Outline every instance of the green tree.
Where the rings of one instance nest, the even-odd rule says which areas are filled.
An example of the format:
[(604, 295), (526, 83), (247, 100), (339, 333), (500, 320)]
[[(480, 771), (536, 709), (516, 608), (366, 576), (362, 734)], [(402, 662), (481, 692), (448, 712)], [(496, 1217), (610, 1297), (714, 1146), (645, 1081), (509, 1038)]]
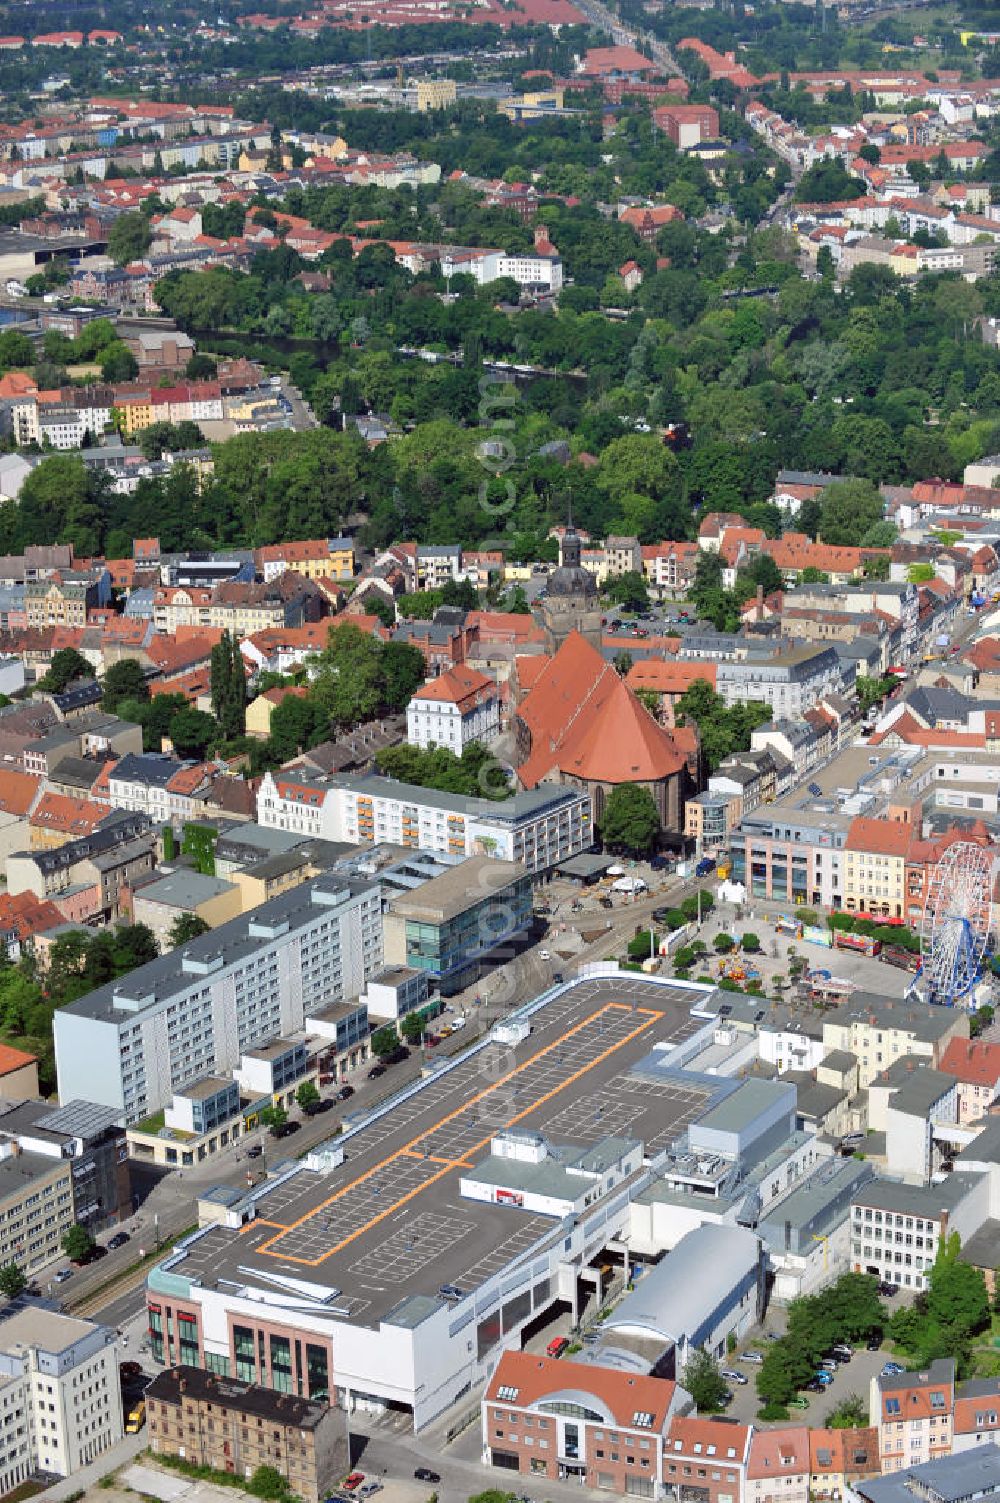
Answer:
[(895, 685), (897, 681), (892, 677), (874, 679), (864, 674), (856, 678), (854, 687), (862, 711), (865, 715), (877, 704), (881, 702)]
[(172, 950), (190, 942), (205, 933), (209, 932), (210, 927), (200, 915), (192, 912), (180, 913), (172, 923), (168, 937), (168, 949)]
[(124, 266), (133, 261), (141, 260), (148, 250), (152, 241), (152, 231), (147, 217), (140, 212), (127, 212), (120, 215), (113, 223), (108, 234), (107, 252), (117, 266)]
[(136, 659), (126, 658), (110, 666), (105, 673), (103, 681), (103, 708), (107, 713), (118, 714), (122, 700), (145, 700), (149, 698), (149, 691), (142, 667)]
[(705, 1349), (693, 1349), (683, 1370), (681, 1385), (692, 1397), (699, 1411), (703, 1413), (719, 1413), (725, 1406), (727, 1394), (727, 1385), (714, 1358)]
[(211, 742), (218, 737), (219, 727), (212, 716), (202, 711), (189, 707), (175, 711), (169, 722), (168, 735), (178, 755), (184, 758), (203, 759)]
[(651, 793), (641, 784), (623, 783), (615, 786), (608, 796), (598, 824), (602, 841), (611, 850), (622, 851), (635, 856), (647, 855), (653, 848), (659, 832), (660, 824), (658, 812)]
[(132, 380), (138, 373), (138, 365), (132, 353), (123, 342), (117, 341), (101, 351), (98, 360), (104, 380), (115, 383)]
[(401, 1024), (401, 1029), (403, 1037), (408, 1044), (419, 1045), (421, 1041), (425, 1024), (421, 1012), (413, 1011), (404, 1015)]
[(848, 480), (831, 484), (823, 491), (819, 531), (822, 542), (832, 545), (859, 546), (864, 535), (871, 526), (883, 520), (884, 503), (875, 485), (868, 481)]
[(377, 1058), (381, 1059), (390, 1054), (398, 1047), (399, 1038), (394, 1025), (385, 1025), (376, 1030), (371, 1036), (371, 1051)]
[(11, 1299), (15, 1298), (24, 1291), (28, 1282), (27, 1277), (15, 1262), (11, 1261), (0, 1266), (0, 1292)]
[(853, 1393), (843, 1398), (827, 1415), (824, 1422), (828, 1428), (861, 1428), (867, 1426), (869, 1413), (868, 1401), (859, 1394)]
[(304, 1111), (311, 1106), (315, 1106), (321, 1099), (320, 1093), (315, 1083), (311, 1080), (305, 1080), (299, 1086), (296, 1093), (296, 1101), (299, 1108)]
[(954, 1233), (941, 1239), (935, 1261), (926, 1276), (927, 1286), (910, 1307), (903, 1307), (893, 1315), (890, 1325), (891, 1336), (916, 1364), (922, 1366), (935, 1356), (952, 1356), (961, 1374), (969, 1367), (971, 1338), (989, 1325), (990, 1301), (982, 1271), (960, 1259), (960, 1237)]
[(224, 739), (231, 740), (243, 734), (246, 728), (246, 676), (243, 658), (238, 639), (225, 630), (221, 639), (212, 649), (210, 657), (210, 689), (212, 709)]
[(642, 574), (634, 571), (627, 571), (608, 580), (603, 592), (607, 600), (628, 610), (643, 611), (649, 608), (649, 595), (646, 580)]
[(759, 953), (762, 947), (759, 936), (755, 933), (751, 932), (747, 932), (742, 935), (740, 943), (743, 950), (747, 953)]
[(731, 952), (736, 946), (736, 942), (731, 935), (721, 932), (714, 937), (713, 944), (714, 949), (720, 954), (726, 954)]
[(259, 1118), (262, 1125), (268, 1128), (272, 1136), (279, 1136), (282, 1128), (286, 1125), (288, 1118), (287, 1112), (283, 1107), (272, 1104), (260, 1109)]
[(88, 1256), (95, 1244), (94, 1239), (88, 1229), (80, 1223), (74, 1223), (63, 1234), (61, 1238), (61, 1247), (68, 1257), (75, 1262), (81, 1262)]
[(262, 1465), (256, 1468), (247, 1486), (247, 1490), (254, 1496), (263, 1500), (267, 1503), (283, 1503), (283, 1500), (291, 1498), (288, 1482), (282, 1473), (273, 1466)]
[(93, 677), (93, 671), (88, 661), (74, 648), (64, 648), (56, 651), (51, 658), (49, 669), (44, 676), (37, 681), (37, 688), (45, 692), (60, 694), (74, 681)]

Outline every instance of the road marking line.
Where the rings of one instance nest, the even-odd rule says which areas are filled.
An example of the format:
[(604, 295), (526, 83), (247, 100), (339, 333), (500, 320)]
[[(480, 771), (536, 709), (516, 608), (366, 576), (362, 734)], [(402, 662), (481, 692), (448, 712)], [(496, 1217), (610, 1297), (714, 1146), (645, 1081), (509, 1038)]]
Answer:
[[(319, 1258), (310, 1260), (273, 1247), (285, 1234), (305, 1225), (324, 1209), (345, 1197), (375, 1175), (403, 1157), (414, 1157), (412, 1150), (430, 1134), (435, 1133), (478, 1102), (485, 1099), (521, 1074), (545, 1056), (610, 1012), (623, 1011), (643, 1016), (645, 1020), (595, 1056), (561, 1082), (508, 1119), (505, 1125), (509, 1127), (529, 1116), (551, 1099), (651, 1027), (663, 1015), (648, 1009), (634, 1008), (630, 1005), (611, 1002), (586, 1018), (558, 1040), (537, 1053), (445, 1117), (404, 1145), (387, 1159), (340, 1189), (271, 1239), (256, 1248), (256, 1252), (314, 1268), (385, 1220), (456, 1167), (457, 1162), (451, 1162), (330, 1248)], [(472, 1146), (468, 1154), (479, 1152), (489, 1144), (493, 1136), (492, 1132)]]

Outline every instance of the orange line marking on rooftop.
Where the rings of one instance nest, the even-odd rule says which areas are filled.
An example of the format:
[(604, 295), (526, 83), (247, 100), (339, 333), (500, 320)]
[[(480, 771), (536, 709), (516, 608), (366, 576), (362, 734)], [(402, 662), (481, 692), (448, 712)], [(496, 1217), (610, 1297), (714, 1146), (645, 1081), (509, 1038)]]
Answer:
[[(310, 1259), (299, 1257), (274, 1247), (286, 1232), (294, 1231), (400, 1158), (409, 1157), (423, 1158), (422, 1154), (412, 1151), (426, 1138), (514, 1079), (520, 1074), (610, 1011), (625, 1011), (643, 1015), (645, 1020), (564, 1080), (507, 1120), (502, 1127), (510, 1127), (525, 1118), (652, 1026), (662, 1013), (611, 1001), (541, 1050), (439, 1120), (433, 1128), (427, 1128), (380, 1163), (337, 1191), (254, 1251), (304, 1266), (316, 1267), (395, 1213), (399, 1209), (455, 1168), (464, 1165), (464, 1161), (433, 1161), (446, 1164), (438, 1172), (407, 1192), (317, 1258)], [(467, 1150), (469, 1155), (478, 1152), (488, 1145), (494, 1135), (492, 1131)]]

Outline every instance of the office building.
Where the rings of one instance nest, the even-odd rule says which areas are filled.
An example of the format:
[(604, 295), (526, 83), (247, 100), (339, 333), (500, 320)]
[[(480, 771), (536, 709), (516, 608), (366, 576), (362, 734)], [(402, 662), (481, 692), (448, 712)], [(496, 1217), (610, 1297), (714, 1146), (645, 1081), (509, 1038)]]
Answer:
[(71, 1165), (73, 1193), (72, 1218), (95, 1233), (132, 1214), (133, 1206), (124, 1132), (118, 1111), (86, 1100), (72, 1100), (59, 1107), (37, 1100), (0, 1105), (0, 1142), (18, 1146), (24, 1153)]
[(24, 1308), (0, 1323), (0, 1486), (4, 1495), (39, 1471), (72, 1477), (123, 1439), (123, 1420), (114, 1330), (40, 1308)]
[(302, 1029), (308, 1011), (355, 997), (382, 965), (381, 905), (378, 886), (326, 874), (280, 895), (250, 915), (231, 921), (57, 1011), (54, 1027), (60, 1100), (84, 1097), (119, 1110), (129, 1126), (168, 1105), (176, 1091), (207, 1074), (232, 1072), (246, 1051)]
[(480, 966), (490, 958), (509, 958), (511, 942), (525, 939), (533, 920), (531, 877), (521, 863), (472, 856), (413, 890), (392, 897), (384, 921), (384, 953), (388, 964), (421, 970), (443, 995), (452, 995), (479, 979)]
[(0, 1147), (0, 1264), (13, 1262), (29, 1276), (59, 1255), (61, 1236), (75, 1220), (72, 1170), (71, 1162), (22, 1151), (19, 1144), (9, 1142)]

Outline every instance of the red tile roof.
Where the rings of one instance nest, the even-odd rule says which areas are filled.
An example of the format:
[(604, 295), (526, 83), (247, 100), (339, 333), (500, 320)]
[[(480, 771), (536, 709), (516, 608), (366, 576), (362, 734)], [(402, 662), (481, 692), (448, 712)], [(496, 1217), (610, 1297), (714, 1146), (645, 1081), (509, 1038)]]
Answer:
[(633, 690), (647, 689), (659, 693), (682, 695), (697, 679), (705, 680), (714, 689), (716, 683), (717, 665), (713, 662), (650, 658), (633, 664), (625, 679), (626, 684)]
[(672, 736), (655, 722), (615, 670), (578, 632), (570, 634), (519, 707), (519, 716), (531, 734), (531, 752), (517, 774), (524, 788), (532, 788), (554, 769), (583, 780), (612, 784), (627, 782), (657, 782), (682, 770), (686, 759)]
[(456, 665), (437, 677), (428, 681), (412, 695), (412, 700), (424, 702), (451, 703), (457, 706), (460, 713), (465, 714), (488, 699), (496, 697), (496, 687), (493, 681), (485, 675), (464, 665)]
[(29, 817), (29, 825), (36, 829), (56, 832), (72, 837), (90, 834), (99, 823), (109, 815), (106, 807), (91, 800), (77, 798), (52, 792), (45, 792)]
[[(24, 1052), (6, 1044), (0, 1044), (0, 1076), (20, 1069), (33, 1063), (37, 1063), (37, 1056)], [(62, 916), (57, 914), (59, 922), (62, 922)]]
[[(485, 1398), (488, 1403), (513, 1404), (520, 1409), (533, 1406), (560, 1393), (584, 1393), (592, 1395), (613, 1417), (613, 1424), (634, 1429), (636, 1413), (652, 1415), (652, 1424), (642, 1427), (655, 1433), (663, 1431), (677, 1387), (672, 1380), (630, 1374), (601, 1366), (538, 1356), (526, 1352), (504, 1351), (486, 1390)], [(516, 1392), (516, 1398), (505, 1399), (500, 1396), (500, 1389)]]
[(964, 1083), (995, 1087), (1000, 1079), (1000, 1044), (986, 1041), (956, 1038), (951, 1040), (941, 1059), (938, 1069)]
[(37, 776), (8, 769), (0, 769), (0, 812), (20, 817), (26, 816), (37, 794), (41, 780)]
[(786, 1426), (767, 1430), (756, 1430), (752, 1438), (747, 1473), (748, 1478), (767, 1479), (798, 1474), (808, 1474), (810, 1470), (809, 1428), (802, 1426)]

